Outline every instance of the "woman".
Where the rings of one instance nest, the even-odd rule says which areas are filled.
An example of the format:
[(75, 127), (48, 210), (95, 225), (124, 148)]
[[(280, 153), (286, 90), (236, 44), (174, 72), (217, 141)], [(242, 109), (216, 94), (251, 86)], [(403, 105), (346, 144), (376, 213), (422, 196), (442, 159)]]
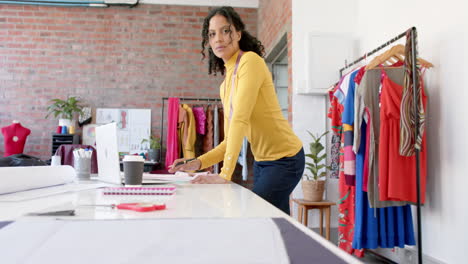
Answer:
[(212, 174), (195, 178), (192, 183), (228, 183), (235, 168), (244, 136), (248, 139), (255, 159), (254, 168), (254, 185), (252, 191), (289, 215), (289, 196), (301, 178), (304, 168), (305, 160), (301, 142), (291, 129), (289, 124), (283, 117), (275, 91), (271, 75), (263, 59), (264, 48), (260, 42), (245, 30), (245, 25), (232, 7), (221, 7), (212, 10), (204, 20), (202, 35), (202, 54), (205, 59), (205, 49), (208, 43), (209, 65), (209, 74), (215, 74), (220, 73), (226, 76), (220, 87), (220, 94), (224, 109), (224, 123), (225, 139), (216, 148), (194, 160), (177, 159), (174, 163), (170, 171), (187, 171), (203, 169), (221, 161), (224, 165), (219, 174)]

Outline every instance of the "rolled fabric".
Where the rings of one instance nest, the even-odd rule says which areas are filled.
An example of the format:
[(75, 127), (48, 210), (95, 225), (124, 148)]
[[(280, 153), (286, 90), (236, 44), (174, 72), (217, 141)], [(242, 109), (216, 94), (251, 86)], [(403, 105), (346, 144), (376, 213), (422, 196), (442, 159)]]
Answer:
[(66, 165), (62, 166), (40, 166), (18, 167), (0, 167), (0, 194), (5, 194), (28, 190), (59, 185), (71, 182), (73, 182), (76, 177), (75, 171), (73, 167)]

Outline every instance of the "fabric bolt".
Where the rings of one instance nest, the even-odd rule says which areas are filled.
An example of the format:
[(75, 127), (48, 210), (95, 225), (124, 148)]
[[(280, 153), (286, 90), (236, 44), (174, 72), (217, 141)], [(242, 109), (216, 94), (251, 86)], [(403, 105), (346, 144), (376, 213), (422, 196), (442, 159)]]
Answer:
[[(387, 74), (383, 71), (381, 103), (380, 120), (380, 131), (381, 135), (379, 139), (380, 147), (378, 154), (381, 162), (379, 169), (379, 196), (380, 200), (389, 200), (417, 202), (416, 167), (416, 159), (415, 155), (409, 156), (400, 155), (399, 149), (400, 125), (400, 108), (403, 90), (402, 86), (392, 81)], [(420, 155), (420, 177), (421, 203), (424, 204), (425, 200), (426, 177), (427, 173), (426, 168), (426, 162), (427, 150), (425, 146), (425, 135), (423, 135), (422, 148)], [(426, 103), (426, 97), (423, 91), (422, 95), (424, 108)]]
[[(422, 84), (422, 79), (418, 83), (417, 81), (418, 87), (414, 87), (413, 83), (414, 79), (418, 80), (420, 73), (419, 65), (415, 64), (417, 77), (413, 75), (412, 64), (412, 55), (413, 57), (412, 45), (417, 46), (417, 43), (412, 43), (411, 35), (412, 33), (417, 34), (416, 30), (412, 31), (412, 28), (406, 32), (405, 59), (405, 71), (402, 97), (400, 107), (400, 129), (399, 154), (405, 156), (410, 156), (414, 155), (416, 149), (420, 150), (423, 139), (425, 123), (425, 109), (423, 100), (424, 98)], [(414, 90), (416, 90), (417, 101), (415, 106), (414, 100)], [(418, 129), (417, 138), (415, 138), (415, 131)], [(414, 111), (416, 105), (417, 109), (417, 115)], [(418, 54), (414, 54), (416, 58)], [(418, 38), (415, 35), (415, 40)]]
[[(254, 52), (245, 52), (240, 59), (238, 66), (238, 74), (233, 78), (235, 67), (239, 51), (226, 62), (226, 78), (219, 88), (224, 110), (224, 117), (225, 139), (213, 150), (199, 157), (203, 168), (208, 167), (222, 160), (224, 164), (220, 173), (221, 177), (230, 180), (235, 167), (242, 144), (243, 137), (247, 137), (256, 161), (272, 161), (296, 155), (302, 147), (302, 143), (292, 130), (287, 120), (283, 117), (270, 72), (264, 60)], [(233, 112), (229, 109), (231, 98)], [(228, 123), (228, 118), (232, 113), (232, 120)]]
[(196, 131), (198, 134), (205, 135), (206, 129), (206, 116), (203, 107), (202, 107), (196, 106), (198, 107), (193, 107), (192, 110), (195, 118), (196, 126)]
[(166, 152), (165, 163), (166, 169), (169, 169), (169, 166), (173, 164), (173, 163), (179, 156), (178, 137), (177, 132), (177, 128), (179, 113), (179, 98), (168, 98), (168, 110), (167, 117), (168, 123), (167, 127), (166, 148)]
[[(362, 79), (361, 83), (357, 88), (355, 92), (354, 121), (354, 136), (353, 151), (357, 154), (357, 149), (360, 145), (361, 133), (360, 128), (364, 118), (364, 109), (368, 108), (370, 115), (371, 124), (368, 129), (368, 133), (370, 133), (369, 160), (367, 187), (367, 192), (369, 204), (373, 208), (378, 208), (392, 206), (401, 206), (407, 204), (407, 202), (401, 201), (383, 201), (379, 199), (379, 157), (380, 119), (380, 98), (379, 89), (381, 81), (381, 69), (372, 69), (366, 71)], [(385, 70), (391, 79), (398, 80), (402, 80), (404, 72), (403, 68), (389, 68)]]

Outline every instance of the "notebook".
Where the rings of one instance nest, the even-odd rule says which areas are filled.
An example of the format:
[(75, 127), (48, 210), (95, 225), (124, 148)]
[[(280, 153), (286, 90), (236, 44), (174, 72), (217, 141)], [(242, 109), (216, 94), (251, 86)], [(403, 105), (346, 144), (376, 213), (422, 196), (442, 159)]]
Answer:
[(173, 185), (163, 185), (165, 186), (151, 187), (109, 187), (102, 189), (102, 193), (105, 195), (172, 195), (176, 192), (176, 187)]

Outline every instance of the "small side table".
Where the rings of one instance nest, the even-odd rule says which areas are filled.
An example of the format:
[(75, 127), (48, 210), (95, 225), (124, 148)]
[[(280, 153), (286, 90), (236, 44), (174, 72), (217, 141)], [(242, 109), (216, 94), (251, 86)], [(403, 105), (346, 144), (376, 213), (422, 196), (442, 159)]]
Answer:
[[(325, 200), (318, 202), (313, 202), (302, 199), (291, 199), (298, 204), (298, 220), (302, 223), (307, 227), (308, 223), (308, 210), (313, 209), (319, 209), (320, 213), (320, 235), (324, 236), (323, 235), (323, 212), (325, 209), (326, 217), (326, 239), (330, 241), (330, 224), (331, 210), (331, 206), (336, 205), (336, 203), (331, 201)], [(302, 220), (304, 215), (304, 221)]]

